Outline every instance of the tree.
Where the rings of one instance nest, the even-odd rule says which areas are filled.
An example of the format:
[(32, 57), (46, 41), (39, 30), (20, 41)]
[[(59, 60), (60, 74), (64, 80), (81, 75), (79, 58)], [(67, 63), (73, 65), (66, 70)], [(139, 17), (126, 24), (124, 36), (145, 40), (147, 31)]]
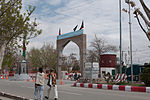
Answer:
[(25, 43), (28, 44), (28, 40), (37, 36), (40, 34), (41, 34), (42, 31), (37, 29), (37, 23), (35, 18), (35, 20), (31, 22), (30, 17), (35, 9), (36, 7), (29, 6), (25, 13), (21, 13), (22, 5), (22, 0), (1, 0), (0, 3), (0, 38), (0, 70), (1, 68), (1, 64), (3, 60), (4, 54), (6, 47), (8, 48), (12, 48), (13, 47), (17, 48), (18, 46), (19, 41), (23, 41), (23, 39)]
[(95, 50), (88, 50), (87, 53), (87, 61), (90, 62), (98, 62), (97, 56), (95, 52), (93, 51)]
[(79, 65), (79, 61), (77, 59), (75, 55), (77, 54), (74, 53), (72, 53), (68, 56), (64, 56), (63, 54), (62, 61), (62, 67), (63, 65), (62, 70), (68, 70), (68, 72), (71, 67), (72, 69), (72, 71), (79, 71), (80, 69)]
[(27, 60), (29, 63), (29, 67), (36, 70), (37, 68), (42, 66), (41, 53), (39, 49), (33, 48), (27, 53)]
[(56, 66), (56, 50), (54, 48), (54, 44), (44, 44), (40, 50), (41, 52), (42, 65), (44, 65), (46, 67), (51, 67), (55, 68)]
[(145, 83), (146, 86), (150, 86), (150, 67), (148, 67), (144, 69), (140, 76), (141, 81)]
[(117, 47), (109, 44), (107, 44), (105, 40), (99, 37), (98, 38), (95, 34), (95, 37), (93, 41), (91, 42), (90, 43), (90, 47), (94, 48), (91, 50), (89, 50), (88, 54), (89, 58), (88, 56), (89, 59), (91, 55), (92, 59), (93, 61), (95, 59), (99, 64), (100, 67), (100, 55), (107, 52), (114, 51), (112, 52), (117, 52), (118, 51)]
[(54, 48), (53, 44), (44, 44), (40, 49), (32, 48), (27, 54), (27, 59), (30, 65), (29, 66), (30, 68), (37, 69), (37, 68), (42, 66), (46, 68), (52, 68), (50, 67), (55, 68), (56, 66), (56, 50)]

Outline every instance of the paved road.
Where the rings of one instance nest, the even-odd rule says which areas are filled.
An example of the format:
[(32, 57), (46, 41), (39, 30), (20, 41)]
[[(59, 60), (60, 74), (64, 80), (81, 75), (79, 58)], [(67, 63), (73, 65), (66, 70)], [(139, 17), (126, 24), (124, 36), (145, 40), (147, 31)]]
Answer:
[[(63, 85), (58, 85), (59, 100), (150, 100), (150, 93), (147, 93), (131, 92), (117, 91), (111, 90), (93, 89), (87, 88), (73, 87), (71, 86), (72, 82), (65, 82), (65, 84)], [(35, 85), (31, 82), (16, 82), (0, 80), (0, 91), (6, 92), (21, 96), (34, 99), (33, 98), (34, 86)], [(48, 99), (51, 100), (53, 100), (53, 98)], [(46, 85), (45, 88), (46, 90)]]

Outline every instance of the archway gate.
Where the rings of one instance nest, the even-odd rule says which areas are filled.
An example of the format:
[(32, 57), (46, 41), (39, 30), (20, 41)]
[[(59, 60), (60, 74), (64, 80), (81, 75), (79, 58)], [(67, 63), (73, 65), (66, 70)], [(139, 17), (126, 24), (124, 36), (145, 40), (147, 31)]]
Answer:
[(80, 56), (80, 66), (81, 76), (83, 76), (83, 72), (85, 59), (86, 55), (85, 57), (86, 53), (86, 34), (83, 34), (83, 29), (73, 32), (68, 33), (60, 35), (57, 36), (57, 63), (56, 68), (57, 66), (57, 71), (58, 79), (61, 79), (61, 74), (62, 58), (62, 52), (64, 48), (70, 41), (74, 42), (78, 46), (80, 51), (79, 50)]

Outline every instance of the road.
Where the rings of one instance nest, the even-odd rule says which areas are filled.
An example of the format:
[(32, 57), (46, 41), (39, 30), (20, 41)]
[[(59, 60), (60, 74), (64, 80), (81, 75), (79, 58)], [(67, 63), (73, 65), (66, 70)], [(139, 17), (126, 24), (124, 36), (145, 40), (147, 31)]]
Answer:
[[(131, 92), (117, 91), (111, 90), (93, 89), (87, 88), (73, 87), (71, 86), (73, 82), (66, 81), (63, 85), (58, 85), (59, 100), (150, 100), (150, 93), (147, 93)], [(26, 97), (32, 99), (33, 99), (34, 87), (34, 83), (32, 82), (14, 81), (12, 81), (0, 80), (0, 91), (1, 91), (9, 93), (20, 96)], [(52, 95), (51, 95), (49, 100), (53, 100)], [(47, 88), (45, 85), (45, 87), (45, 91)], [(58, 83), (60, 82), (59, 80)], [(46, 91), (45, 92), (46, 95)]]

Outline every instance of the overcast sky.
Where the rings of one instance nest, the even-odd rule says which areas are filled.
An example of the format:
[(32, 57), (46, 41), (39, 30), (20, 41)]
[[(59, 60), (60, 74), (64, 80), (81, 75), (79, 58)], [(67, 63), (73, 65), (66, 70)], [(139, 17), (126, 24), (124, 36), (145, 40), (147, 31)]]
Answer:
[[(57, 38), (59, 28), (61, 28), (62, 35), (63, 33), (67, 33), (73, 31), (73, 29), (77, 24), (80, 28), (80, 26), (83, 19), (85, 27), (84, 32), (87, 36), (87, 48), (89, 48), (89, 44), (94, 38), (95, 34), (99, 37), (105, 38), (104, 39), (108, 42), (106, 43), (112, 44), (118, 47), (119, 49), (119, 33), (119, 0), (23, 0), (23, 9), (27, 9), (27, 5), (31, 5), (36, 6), (36, 9), (32, 16), (32, 18), (37, 18), (37, 22), (39, 23), (39, 29), (40, 27), (43, 31), (43, 32), (40, 36), (36, 38), (31, 40), (30, 44), (28, 46), (28, 50), (33, 47), (38, 48), (39, 48), (45, 43), (53, 42), (56, 48), (56, 36)], [(139, 26), (136, 19), (135, 19), (133, 14), (132, 15), (132, 30), (133, 52), (133, 63), (139, 63), (141, 64), (145, 62), (150, 62), (150, 48), (147, 47), (150, 46), (150, 40), (149, 42), (146, 36)], [(127, 53), (129, 45), (129, 37), (128, 14), (124, 12), (122, 12), (122, 46), (123, 50)], [(69, 43), (65, 48), (63, 52), (65, 54), (69, 54), (73, 52), (76, 52), (79, 56), (79, 49), (76, 44), (72, 43)], [(138, 7), (143, 11), (142, 7), (139, 2), (139, 0), (133, 0), (135, 3), (137, 8)], [(122, 8), (128, 9), (128, 5), (126, 4), (124, 0), (122, 0)], [(150, 9), (150, 0), (144, 0), (144, 1)], [(131, 12), (134, 13), (133, 12), (133, 8)]]

